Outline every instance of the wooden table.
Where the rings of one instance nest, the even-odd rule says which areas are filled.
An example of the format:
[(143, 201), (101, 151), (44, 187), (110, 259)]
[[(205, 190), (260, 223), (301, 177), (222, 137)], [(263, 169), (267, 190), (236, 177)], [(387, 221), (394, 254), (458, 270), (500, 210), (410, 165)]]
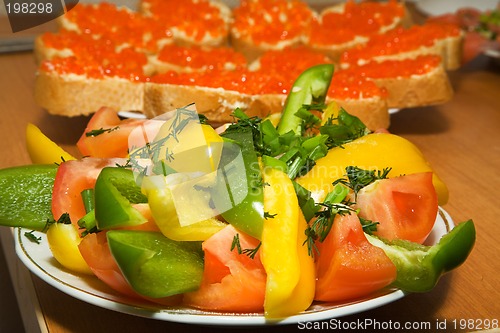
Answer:
[[(500, 186), (500, 67), (482, 55), (463, 68), (449, 74), (456, 93), (452, 101), (440, 106), (403, 110), (392, 116), (391, 131), (411, 140), (420, 148), (449, 187), (450, 199), (445, 208), (457, 223), (473, 217), (477, 230), (477, 240), (475, 248), (465, 264), (443, 278), (433, 291), (423, 294), (412, 294), (398, 301), (370, 311), (342, 318), (342, 322), (351, 323), (371, 319), (385, 325), (396, 322), (416, 325), (430, 323), (432, 328), (426, 331), (440, 332), (475, 331), (487, 320), (500, 320), (500, 267), (498, 234), (500, 211), (499, 192)], [(29, 331), (54, 332), (165, 332), (169, 331), (204, 332), (220, 332), (219, 328), (202, 327), (151, 320), (106, 310), (75, 299), (55, 289), (36, 277), (26, 272), (13, 253), (8, 229), (3, 228), (2, 236), (25, 320)], [(0, 54), (0, 110), (2, 119), (0, 123), (0, 168), (31, 163), (25, 148), (25, 129), (28, 122), (36, 124), (48, 136), (71, 152), (75, 151), (74, 145), (89, 118), (66, 118), (49, 115), (35, 104), (33, 97), (34, 77), (36, 68), (32, 53)], [(296, 325), (273, 327), (270, 331), (291, 332), (299, 329)], [(464, 329), (454, 326), (464, 320), (474, 320), (473, 325)]]

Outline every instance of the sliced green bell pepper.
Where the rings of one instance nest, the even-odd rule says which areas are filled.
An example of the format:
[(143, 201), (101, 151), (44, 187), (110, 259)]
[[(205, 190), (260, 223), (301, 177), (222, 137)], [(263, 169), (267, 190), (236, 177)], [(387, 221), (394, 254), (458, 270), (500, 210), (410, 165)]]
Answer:
[(430, 290), (435, 286), (442, 275), (447, 272), (461, 265), (466, 259), (474, 246), (476, 233), (472, 219), (458, 225), (447, 234), (442, 237), (438, 243), (432, 246), (427, 246), (403, 240), (397, 240), (391, 241), (383, 240), (371, 235), (366, 235), (370, 243), (383, 249), (386, 254), (393, 262), (397, 269), (397, 278), (393, 285), (404, 291), (411, 292), (425, 292)]
[(146, 222), (146, 218), (137, 210), (131, 204), (142, 203), (147, 203), (147, 197), (141, 192), (141, 188), (136, 184), (132, 170), (116, 167), (105, 167), (100, 173), (96, 181), (94, 193), (95, 197), (95, 215), (98, 229), (103, 230), (126, 226), (138, 225)]
[[(261, 238), (264, 220), (262, 181), (262, 177), (258, 159), (254, 146), (252, 128), (239, 128), (236, 132), (229, 131), (222, 134), (223, 138), (230, 139), (230, 143), (224, 145), (224, 146), (218, 170), (219, 175), (218, 179), (218, 183), (215, 189), (218, 193), (229, 193), (232, 209), (221, 211), (222, 217), (236, 228), (258, 239)], [(214, 204), (216, 208), (227, 206), (227, 202), (221, 202), (228, 198), (214, 192), (213, 197)], [(242, 163), (237, 162), (237, 157), (241, 150)], [(237, 202), (236, 198), (242, 198), (241, 202)]]
[(313, 102), (323, 104), (327, 94), (335, 67), (331, 64), (323, 64), (314, 66), (308, 69), (301, 74), (294, 83), (288, 95), (280, 121), (277, 128), (280, 135), (284, 134), (292, 130), (296, 135), (301, 135), (303, 128), (303, 118), (297, 116), (297, 112), (305, 105), (309, 105)]
[(57, 165), (53, 164), (44, 165), (34, 164), (32, 165), (13, 167), (0, 170), (0, 212), (0, 225), (14, 227), (22, 227), (38, 231), (42, 231), (46, 228), (48, 220), (53, 220), (51, 208), (53, 185), (57, 169)]
[(127, 281), (136, 292), (147, 297), (160, 298), (196, 290), (200, 286), (204, 268), (203, 253), (200, 242), (180, 242), (171, 240), (157, 232), (122, 230), (109, 230), (107, 234), (108, 244), (112, 254)]

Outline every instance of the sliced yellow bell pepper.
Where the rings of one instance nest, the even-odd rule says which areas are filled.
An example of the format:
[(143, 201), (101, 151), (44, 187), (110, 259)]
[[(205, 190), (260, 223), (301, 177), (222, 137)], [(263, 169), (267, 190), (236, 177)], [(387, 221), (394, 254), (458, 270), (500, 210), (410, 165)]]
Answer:
[[(216, 219), (214, 209), (208, 203), (207, 192), (191, 190), (202, 182), (208, 182), (204, 185), (212, 184), (221, 156), (223, 140), (212, 127), (194, 121), (189, 123), (178, 133), (173, 138), (172, 119), (163, 124), (155, 138), (156, 142), (168, 137), (158, 156), (171, 156), (170, 160), (166, 158), (162, 161), (174, 172), (169, 175), (155, 174), (145, 177), (142, 181), (142, 190), (147, 196), (152, 215), (160, 231), (168, 238), (178, 241), (204, 241), (227, 225)], [(194, 174), (194, 178), (189, 178)]]
[(55, 259), (63, 266), (69, 270), (74, 272), (92, 275), (93, 274), (89, 267), (83, 258), (78, 248), (81, 239), (76, 229), (72, 224), (54, 223), (49, 228), (46, 234), (49, 247)]
[(323, 112), (321, 118), (321, 125), (322, 125), (326, 124), (328, 120), (332, 119), (332, 123), (336, 123), (336, 119), (338, 116), (340, 111), (340, 107), (338, 105), (335, 101), (332, 101), (328, 103), (326, 108)]
[[(211, 236), (219, 231), (227, 225), (215, 218), (206, 219), (199, 222), (183, 226), (180, 222), (172, 195), (171, 191), (166, 184), (166, 178), (162, 176), (145, 177), (142, 185), (142, 189), (146, 194), (153, 218), (158, 227), (164, 236), (173, 240), (180, 241), (202, 241), (207, 239)], [(197, 203), (193, 202), (193, 206), (198, 207), (204, 203)], [(196, 214), (196, 209), (192, 209), (193, 214)], [(164, 184), (159, 184), (164, 181)], [(188, 212), (184, 212), (186, 215)]]
[[(172, 138), (167, 140), (160, 153), (159, 156), (163, 156), (172, 155), (171, 159), (165, 162), (173, 169), (179, 172), (203, 172), (207, 173), (216, 170), (220, 159), (223, 144), (223, 140), (211, 126), (195, 122), (191, 122)], [(172, 126), (171, 121), (167, 121), (160, 129), (154, 140), (160, 140), (172, 134)]]
[(47, 164), (60, 163), (63, 161), (74, 160), (75, 158), (42, 133), (38, 127), (30, 123), (26, 127), (26, 144), (29, 155), (33, 164)]
[[(297, 179), (298, 183), (311, 192), (317, 202), (322, 202), (327, 193), (333, 190), (332, 181), (345, 177), (346, 167), (355, 166), (369, 170), (381, 170), (388, 167), (392, 168), (388, 177), (396, 177), (405, 174), (433, 171), (429, 163), (418, 148), (411, 142), (397, 135), (385, 133), (377, 133), (364, 136), (344, 145), (330, 150), (326, 156), (318, 160), (315, 166), (305, 175)], [(437, 193), (440, 205), (444, 205), (448, 200), (448, 188), (437, 175), (433, 172), (433, 183)]]
[(296, 314), (308, 308), (313, 300), (315, 288), (314, 260), (308, 255), (307, 248), (303, 244), (306, 236), (304, 232), (307, 226), (300, 210), (292, 182), (286, 174), (280, 170), (272, 168), (267, 168), (264, 173), (264, 182), (269, 185), (264, 186), (264, 209), (269, 215), (264, 224), (261, 249), (261, 259), (267, 274), (264, 308), (265, 316), (269, 318), (281, 318)]

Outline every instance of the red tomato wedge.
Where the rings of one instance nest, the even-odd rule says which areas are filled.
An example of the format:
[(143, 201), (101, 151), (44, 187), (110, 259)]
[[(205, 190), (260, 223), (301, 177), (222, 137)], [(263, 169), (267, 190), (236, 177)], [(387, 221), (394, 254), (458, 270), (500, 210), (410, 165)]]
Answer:
[(237, 233), (239, 238), (241, 249), (255, 249), (259, 244), (258, 240), (239, 231), (229, 225), (202, 243), (205, 256), (205, 266), (202, 284), (199, 290), (185, 294), (184, 303), (189, 306), (206, 310), (241, 312), (255, 312), (263, 310), (266, 281), (266, 274), (261, 262), (259, 252), (252, 258), (245, 254), (239, 254), (236, 248), (231, 251), (233, 240)]
[(356, 200), (356, 207), (360, 209), (359, 216), (378, 223), (376, 235), (390, 240), (395, 239), (403, 239), (419, 243), (423, 243), (433, 228), (438, 212), (438, 198), (432, 183), (432, 172), (412, 174), (388, 179), (379, 180), (360, 190)]
[(323, 242), (317, 244), (319, 254), (316, 261), (316, 270), (317, 278), (315, 300), (332, 302), (349, 300), (368, 295), (387, 286), (396, 279), (396, 267), (388, 257), (383, 250), (370, 244), (364, 234), (359, 218), (354, 213), (347, 215), (337, 215), (330, 232)]
[(152, 216), (152, 214), (149, 205), (146, 203), (141, 203), (139, 204), (133, 204), (132, 206), (142, 214), (147, 220), (145, 223), (133, 226), (128, 226), (120, 229), (134, 230), (151, 231), (160, 232), (160, 230), (157, 225)]
[(55, 219), (58, 219), (63, 213), (68, 213), (73, 224), (78, 228), (77, 221), (86, 214), (81, 194), (84, 189), (94, 188), (96, 180), (102, 168), (119, 164), (123, 165), (126, 161), (123, 159), (111, 159), (85, 158), (81, 160), (72, 160), (61, 163), (57, 171), (54, 183), (52, 202), (52, 212)]
[[(147, 120), (141, 119), (127, 119), (123, 120), (119, 118), (117, 111), (111, 108), (103, 107), (96, 112), (90, 120), (84, 132), (77, 143), (77, 146), (83, 156), (97, 157), (102, 158), (123, 157), (127, 157), (128, 153), (129, 145), (128, 139), (130, 134), (134, 129), (143, 124)], [(95, 133), (95, 135), (86, 136), (91, 133)]]

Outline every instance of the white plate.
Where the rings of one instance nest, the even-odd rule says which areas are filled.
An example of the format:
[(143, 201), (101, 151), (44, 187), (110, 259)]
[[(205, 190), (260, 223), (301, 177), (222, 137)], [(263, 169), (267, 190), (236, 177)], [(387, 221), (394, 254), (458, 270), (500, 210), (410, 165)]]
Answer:
[[(402, 291), (397, 289), (387, 289), (369, 297), (346, 303), (316, 303), (304, 312), (276, 322), (267, 321), (260, 313), (248, 314), (226, 314), (202, 311), (181, 307), (167, 308), (149, 303), (144, 303), (119, 295), (93, 276), (77, 275), (66, 271), (52, 256), (45, 235), (41, 233), (34, 233), (41, 238), (40, 244), (31, 242), (24, 234), (28, 229), (17, 229), (15, 235), (16, 251), (19, 257), (29, 270), (47, 283), (67, 294), (82, 301), (104, 308), (133, 315), (159, 320), (192, 324), (245, 326), (275, 324), (288, 324), (309, 321), (319, 321), (353, 314), (369, 310), (395, 301), (407, 295)], [(440, 209), (435, 225), (427, 241), (428, 244), (433, 244), (454, 227), (452, 219), (444, 210)]]

